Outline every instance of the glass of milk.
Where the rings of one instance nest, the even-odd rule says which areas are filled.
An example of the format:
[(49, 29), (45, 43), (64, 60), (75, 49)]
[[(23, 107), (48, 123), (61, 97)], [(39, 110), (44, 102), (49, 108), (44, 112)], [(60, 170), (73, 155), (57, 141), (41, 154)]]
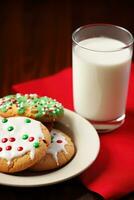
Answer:
[(107, 132), (115, 129), (122, 125), (124, 121), (125, 117), (126, 104), (130, 71), (133, 47), (133, 37), (131, 33), (127, 30), (121, 27), (109, 24), (91, 24), (79, 28), (72, 34), (73, 46), (72, 52), (73, 54), (73, 92), (74, 108), (76, 112), (90, 121), (95, 127), (99, 132)]

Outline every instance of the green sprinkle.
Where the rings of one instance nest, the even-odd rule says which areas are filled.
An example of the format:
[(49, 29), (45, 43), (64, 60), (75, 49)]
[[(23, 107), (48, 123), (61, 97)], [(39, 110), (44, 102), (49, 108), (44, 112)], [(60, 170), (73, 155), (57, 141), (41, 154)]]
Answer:
[(43, 112), (40, 110), (39, 109), (35, 117), (38, 118), (42, 117), (43, 116)]
[(39, 146), (39, 142), (34, 142), (33, 146), (36, 148), (40, 147)]
[(17, 112), (19, 113), (17, 114), (21, 114), (25, 113), (25, 108), (23, 107), (21, 108), (19, 108)]
[(3, 112), (7, 112), (7, 108), (5, 107), (1, 107), (1, 111)]
[(27, 118), (25, 121), (27, 123), (31, 123), (31, 120)]
[(24, 140), (28, 139), (28, 134), (24, 134), (22, 137), (23, 141)]
[(14, 130), (14, 127), (13, 126), (9, 126), (8, 129), (8, 131), (10, 131)]
[(40, 100), (38, 98), (34, 98), (33, 101), (35, 103), (36, 103)]
[(2, 121), (2, 123), (5, 123), (9, 120), (7, 118), (3, 118)]
[(21, 96), (17, 98), (18, 103), (20, 104), (21, 103), (25, 103), (27, 99), (25, 96)]
[(55, 113), (56, 115), (60, 115), (62, 112), (58, 107), (55, 111)]

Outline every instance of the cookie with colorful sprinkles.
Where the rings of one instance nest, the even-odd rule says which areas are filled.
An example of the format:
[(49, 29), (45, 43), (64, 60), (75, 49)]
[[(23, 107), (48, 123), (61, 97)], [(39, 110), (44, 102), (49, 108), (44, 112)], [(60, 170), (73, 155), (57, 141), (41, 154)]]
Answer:
[(71, 138), (68, 135), (57, 129), (52, 129), (50, 133), (51, 135), (51, 143), (48, 148), (47, 150), (47, 154), (37, 163), (30, 168), (31, 170), (35, 171), (39, 171), (50, 170), (58, 168), (66, 164), (71, 160), (75, 153), (75, 148), (74, 143), (73, 143)]
[(6, 96), (2, 98), (0, 98), (0, 116), (2, 117), (21, 116), (29, 117), (44, 122), (53, 122), (59, 120), (64, 114), (64, 110), (62, 104), (57, 101), (54, 99), (44, 96), (45, 97), (40, 97), (36, 94), (27, 94), (23, 95), (18, 93), (17, 94), (11, 95)]
[(30, 167), (36, 163), (37, 162), (39, 162), (43, 155), (45, 156), (47, 148), (51, 142), (51, 137), (49, 132), (47, 128), (38, 121), (35, 120), (30, 118), (17, 116), (19, 117), (0, 118), (0, 170), (1, 172), (12, 173), (24, 170)]

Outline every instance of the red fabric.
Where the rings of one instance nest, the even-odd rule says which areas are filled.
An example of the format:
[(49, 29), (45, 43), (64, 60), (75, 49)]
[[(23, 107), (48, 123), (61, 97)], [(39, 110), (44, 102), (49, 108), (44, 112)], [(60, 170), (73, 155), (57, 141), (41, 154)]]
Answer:
[[(134, 99), (134, 71), (132, 71), (131, 76), (128, 99), (127, 108), (127, 116), (124, 125), (115, 131), (110, 133), (100, 135), (101, 147), (100, 152), (98, 157), (91, 167), (84, 172), (80, 177), (85, 186), (91, 190), (100, 194), (107, 199), (114, 199), (122, 196), (134, 190)], [(71, 68), (66, 68), (66, 69), (52, 76), (16, 85), (12, 87), (13, 91), (17, 92), (26, 93), (37, 93), (40, 95), (46, 95), (55, 98), (61, 102), (66, 107), (73, 110), (72, 89), (72, 72)]]

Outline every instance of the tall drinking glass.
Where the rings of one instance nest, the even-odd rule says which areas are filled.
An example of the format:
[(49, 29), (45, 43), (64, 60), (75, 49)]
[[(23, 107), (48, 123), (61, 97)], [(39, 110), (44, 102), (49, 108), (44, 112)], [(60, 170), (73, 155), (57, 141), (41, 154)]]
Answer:
[(119, 127), (124, 121), (125, 117), (126, 103), (128, 90), (128, 86), (130, 73), (130, 69), (132, 57), (133, 45), (133, 37), (131, 33), (127, 30), (121, 27), (109, 24), (91, 24), (78, 28), (72, 35), (73, 45), (72, 50), (73, 56), (73, 93), (74, 105), (75, 111), (90, 121), (95, 127), (95, 128), (101, 132), (105, 132), (110, 131)]

